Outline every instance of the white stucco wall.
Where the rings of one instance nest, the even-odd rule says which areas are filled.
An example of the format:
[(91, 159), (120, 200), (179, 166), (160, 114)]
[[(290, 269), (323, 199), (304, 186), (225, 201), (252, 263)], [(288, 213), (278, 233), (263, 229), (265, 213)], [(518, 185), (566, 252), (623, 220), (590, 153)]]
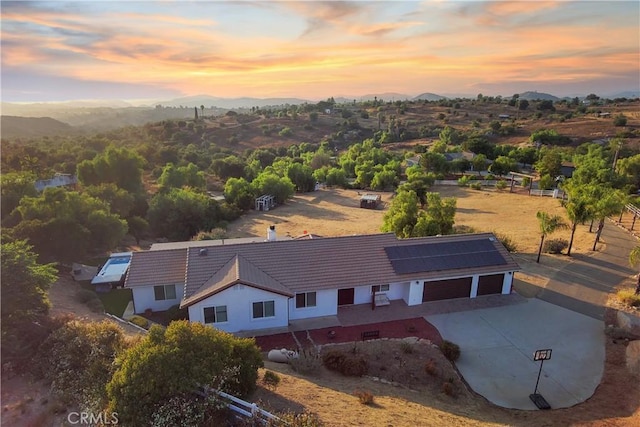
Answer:
[(154, 286), (132, 287), (132, 294), (134, 305), (135, 313), (144, 313), (147, 309), (151, 309), (154, 311), (164, 311), (175, 305), (179, 304), (183, 295), (182, 286), (178, 285), (176, 287), (176, 299), (160, 300), (156, 302), (155, 297)]
[(415, 280), (410, 282), (404, 293), (403, 298), (406, 303), (409, 306), (422, 304), (422, 300), (424, 285), (424, 281), (419, 281)]
[[(243, 285), (236, 285), (197, 303), (188, 308), (190, 321), (204, 323), (204, 307), (227, 306), (227, 322), (209, 324), (209, 325), (228, 332), (237, 332), (282, 327), (288, 326), (288, 297)], [(263, 318), (253, 319), (253, 303), (274, 300), (275, 316)]]
[(316, 292), (316, 306), (314, 307), (296, 308), (295, 296), (289, 300), (289, 319), (294, 320), (317, 317), (336, 315), (337, 313), (337, 290), (322, 290)]

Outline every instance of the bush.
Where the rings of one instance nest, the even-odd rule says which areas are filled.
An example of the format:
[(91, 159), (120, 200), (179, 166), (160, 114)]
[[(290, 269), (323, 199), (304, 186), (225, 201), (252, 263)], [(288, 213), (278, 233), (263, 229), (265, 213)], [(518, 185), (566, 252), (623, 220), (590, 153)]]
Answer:
[(347, 354), (338, 350), (332, 350), (327, 353), (322, 358), (324, 366), (328, 369), (339, 372), (346, 376), (351, 376), (360, 377), (364, 375), (368, 372), (368, 364), (366, 360), (362, 355), (354, 354)]
[(506, 181), (502, 180), (501, 180), (497, 182), (495, 186), (498, 190), (502, 190), (506, 189), (507, 185)]
[(517, 251), (517, 247), (515, 242), (511, 237), (504, 234), (498, 233), (494, 233), (496, 237), (501, 243), (508, 251), (508, 252), (513, 253)]
[(147, 329), (149, 328), (149, 321), (143, 317), (137, 315), (133, 315), (129, 320), (129, 322), (133, 323), (133, 324), (142, 328)]
[(634, 307), (640, 307), (640, 295), (636, 295), (633, 290), (629, 289), (624, 289), (617, 292), (616, 295), (617, 299), (623, 304)]
[(263, 366), (262, 356), (253, 339), (236, 337), (232, 335), (196, 322), (178, 321), (170, 323), (166, 329), (156, 326), (151, 327), (148, 333), (120, 357), (114, 373), (106, 388), (109, 401), (107, 410), (117, 412), (120, 423), (124, 425), (148, 425), (151, 418), (158, 408), (173, 397), (193, 392), (198, 386), (209, 386), (242, 398), (255, 390), (258, 374), (258, 368)]
[(455, 397), (456, 393), (455, 384), (454, 386), (453, 380), (451, 377), (450, 379), (442, 384), (442, 392), (447, 395), (453, 397)]
[(322, 364), (322, 360), (318, 352), (315, 348), (304, 348), (299, 353), (297, 358), (293, 358), (289, 360), (289, 364), (293, 370), (301, 374), (310, 375), (318, 372), (320, 367)]
[(114, 359), (125, 346), (124, 336), (120, 327), (111, 322), (105, 321), (99, 323), (91, 322), (70, 321), (52, 333), (41, 345), (38, 352), (38, 366), (47, 380), (51, 382), (52, 393), (66, 403), (72, 403), (79, 406), (82, 411), (99, 411), (103, 409), (105, 404), (105, 387), (115, 369)]
[(437, 374), (437, 364), (435, 360), (433, 359), (429, 359), (425, 364), (425, 372), (431, 376), (436, 376)]
[(447, 340), (443, 340), (439, 347), (443, 354), (449, 361), (454, 362), (458, 360), (460, 356), (460, 347), (456, 344)]
[(622, 114), (620, 114), (615, 117), (613, 122), (614, 126), (619, 127), (621, 127), (626, 126), (627, 122), (627, 118)]
[(415, 351), (414, 350), (413, 346), (409, 343), (405, 341), (403, 341), (400, 345), (401, 351), (405, 354), (411, 354)]
[(371, 392), (367, 391), (357, 390), (352, 393), (358, 398), (361, 404), (370, 405), (374, 403), (374, 396)]
[(98, 299), (97, 295), (94, 291), (87, 289), (82, 288), (77, 291), (75, 296), (77, 300), (81, 303), (86, 303), (92, 300), (93, 299)]
[(188, 309), (184, 308), (180, 309), (179, 305), (175, 305), (171, 307), (166, 311), (166, 316), (169, 321), (186, 320), (188, 320)]
[(471, 184), (470, 187), (475, 190), (481, 190), (482, 188), (482, 184), (479, 182), (475, 182)]
[(546, 241), (543, 248), (545, 253), (556, 254), (561, 254), (564, 249), (568, 248), (568, 241), (565, 239), (551, 239)]
[(104, 313), (104, 306), (101, 300), (96, 296), (96, 297), (92, 299), (86, 303), (87, 307), (91, 309), (92, 312), (99, 313)]
[(465, 175), (458, 179), (457, 184), (458, 182), (458, 186), (462, 187), (466, 187), (469, 186), (469, 181), (470, 183), (471, 179), (469, 176)]
[(276, 373), (272, 371), (268, 370), (264, 373), (264, 375), (262, 379), (262, 383), (268, 388), (272, 390), (275, 390), (279, 384), (281, 380), (280, 376)]

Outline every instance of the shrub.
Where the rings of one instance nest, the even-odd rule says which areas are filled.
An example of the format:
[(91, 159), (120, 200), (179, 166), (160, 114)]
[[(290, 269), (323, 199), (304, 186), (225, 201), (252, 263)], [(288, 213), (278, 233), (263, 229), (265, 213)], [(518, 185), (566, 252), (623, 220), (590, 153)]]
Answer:
[(479, 182), (475, 182), (471, 184), (470, 187), (475, 190), (481, 190), (482, 188), (482, 184)]
[(495, 185), (498, 190), (502, 190), (506, 189), (507, 185), (506, 181), (502, 180), (499, 181), (495, 184), (497, 185)]
[(558, 254), (562, 253), (562, 251), (568, 247), (568, 241), (565, 239), (550, 239), (545, 242), (544, 247), (544, 253)]
[(169, 321), (184, 320), (188, 320), (188, 309), (184, 308), (180, 309), (179, 305), (175, 305), (171, 307), (166, 311), (166, 316)]
[(498, 233), (494, 233), (496, 237), (501, 243), (508, 251), (508, 252), (512, 253), (517, 251), (517, 247), (515, 242), (511, 237), (504, 234)]
[(272, 390), (275, 390), (279, 384), (281, 380), (280, 376), (276, 373), (272, 371), (268, 370), (264, 373), (264, 375), (262, 379), (262, 383), (268, 388)]
[(436, 376), (437, 374), (437, 364), (435, 360), (433, 359), (429, 359), (425, 364), (425, 372), (431, 376)]
[(454, 362), (458, 360), (460, 356), (460, 347), (456, 344), (447, 340), (443, 340), (439, 347), (443, 354), (449, 361)]
[(469, 176), (465, 175), (458, 179), (457, 184), (458, 182), (458, 186), (462, 187), (466, 187), (469, 186), (469, 183), (471, 179)]
[(75, 296), (77, 300), (81, 303), (86, 303), (93, 299), (97, 299), (97, 295), (94, 291), (87, 289), (82, 288), (77, 291)]
[(364, 375), (368, 372), (368, 364), (366, 360), (362, 355), (350, 353), (348, 354), (338, 350), (332, 350), (327, 353), (322, 358), (324, 366), (331, 370), (339, 372), (346, 376), (351, 376), (360, 377)]
[(285, 127), (279, 132), (279, 136), (285, 137), (290, 136), (294, 133), (293, 132), (290, 127)]
[(105, 387), (115, 369), (114, 361), (119, 352), (125, 348), (125, 341), (121, 328), (111, 322), (105, 321), (99, 323), (93, 322), (89, 323), (77, 321), (70, 321), (52, 333), (41, 345), (38, 352), (38, 366), (47, 380), (51, 382), (51, 388), (55, 396), (61, 399), (62, 403), (73, 403), (79, 406), (81, 410), (90, 410), (99, 411), (105, 406)]
[(315, 348), (303, 348), (299, 353), (298, 358), (293, 358), (288, 361), (293, 370), (301, 374), (308, 375), (313, 374), (318, 372), (322, 364), (322, 360), (318, 352)]
[(253, 339), (236, 337), (232, 335), (196, 322), (177, 321), (170, 323), (166, 329), (156, 326), (151, 327), (148, 333), (120, 357), (114, 373), (106, 388), (109, 401), (108, 410), (117, 412), (120, 423), (124, 425), (147, 425), (157, 408), (173, 397), (191, 393), (200, 385), (206, 385), (243, 398), (255, 390), (258, 374), (258, 368), (263, 366), (262, 356)]
[(613, 122), (614, 126), (619, 127), (621, 127), (626, 126), (627, 122), (627, 118), (622, 114), (620, 114), (615, 117)]
[(158, 406), (151, 416), (151, 425), (158, 427), (189, 426), (212, 425), (223, 425), (228, 418), (227, 406), (217, 395), (211, 394), (206, 397), (202, 397), (187, 393), (172, 397), (165, 402)]
[(148, 329), (149, 325), (149, 321), (143, 317), (137, 315), (133, 315), (129, 320), (129, 322), (133, 323), (135, 325), (145, 329)]
[(92, 311), (96, 313), (103, 313), (104, 311), (104, 306), (101, 300), (96, 296), (96, 297), (87, 302), (86, 304), (91, 310)]
[(636, 295), (633, 290), (629, 289), (624, 289), (616, 292), (617, 299), (623, 304), (634, 307), (640, 307), (640, 295)]
[(403, 341), (400, 345), (400, 347), (403, 353), (406, 354), (411, 354), (415, 351), (414, 350), (413, 346), (409, 343), (405, 341)]
[(456, 393), (455, 384), (454, 386), (453, 378), (449, 378), (449, 380), (443, 383), (441, 388), (443, 393), (449, 396), (454, 397), (455, 397)]
[(370, 405), (374, 403), (374, 396), (371, 392), (363, 390), (355, 390), (353, 394), (358, 398), (361, 404)]

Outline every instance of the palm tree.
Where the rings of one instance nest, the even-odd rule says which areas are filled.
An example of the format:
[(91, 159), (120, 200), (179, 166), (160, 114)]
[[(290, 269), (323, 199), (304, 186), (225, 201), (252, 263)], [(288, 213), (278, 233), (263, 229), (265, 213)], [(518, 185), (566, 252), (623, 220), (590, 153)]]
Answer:
[[(640, 262), (640, 246), (637, 246), (633, 249), (632, 249), (629, 255), (629, 261), (632, 266), (637, 266)], [(640, 295), (640, 274), (638, 274), (637, 279), (635, 293), (635, 295)]]
[(541, 235), (541, 239), (536, 262), (539, 263), (545, 237), (549, 234), (553, 233), (557, 229), (567, 228), (567, 226), (563, 219), (558, 215), (551, 215), (546, 212), (538, 211), (536, 217), (538, 218)]
[(571, 256), (571, 251), (575, 233), (578, 224), (583, 224), (592, 216), (588, 200), (582, 197), (570, 197), (568, 201), (564, 205), (571, 224), (571, 235), (567, 251), (567, 256)]

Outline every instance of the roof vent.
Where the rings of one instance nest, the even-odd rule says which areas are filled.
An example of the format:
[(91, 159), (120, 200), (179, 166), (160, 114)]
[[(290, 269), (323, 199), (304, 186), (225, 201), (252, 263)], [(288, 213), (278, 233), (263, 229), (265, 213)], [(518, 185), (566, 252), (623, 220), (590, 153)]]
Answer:
[(489, 237), (489, 239), (490, 241), (495, 242), (496, 240), (496, 238), (494, 237)]
[(199, 250), (199, 256), (206, 256), (208, 254), (208, 250), (205, 248)]

